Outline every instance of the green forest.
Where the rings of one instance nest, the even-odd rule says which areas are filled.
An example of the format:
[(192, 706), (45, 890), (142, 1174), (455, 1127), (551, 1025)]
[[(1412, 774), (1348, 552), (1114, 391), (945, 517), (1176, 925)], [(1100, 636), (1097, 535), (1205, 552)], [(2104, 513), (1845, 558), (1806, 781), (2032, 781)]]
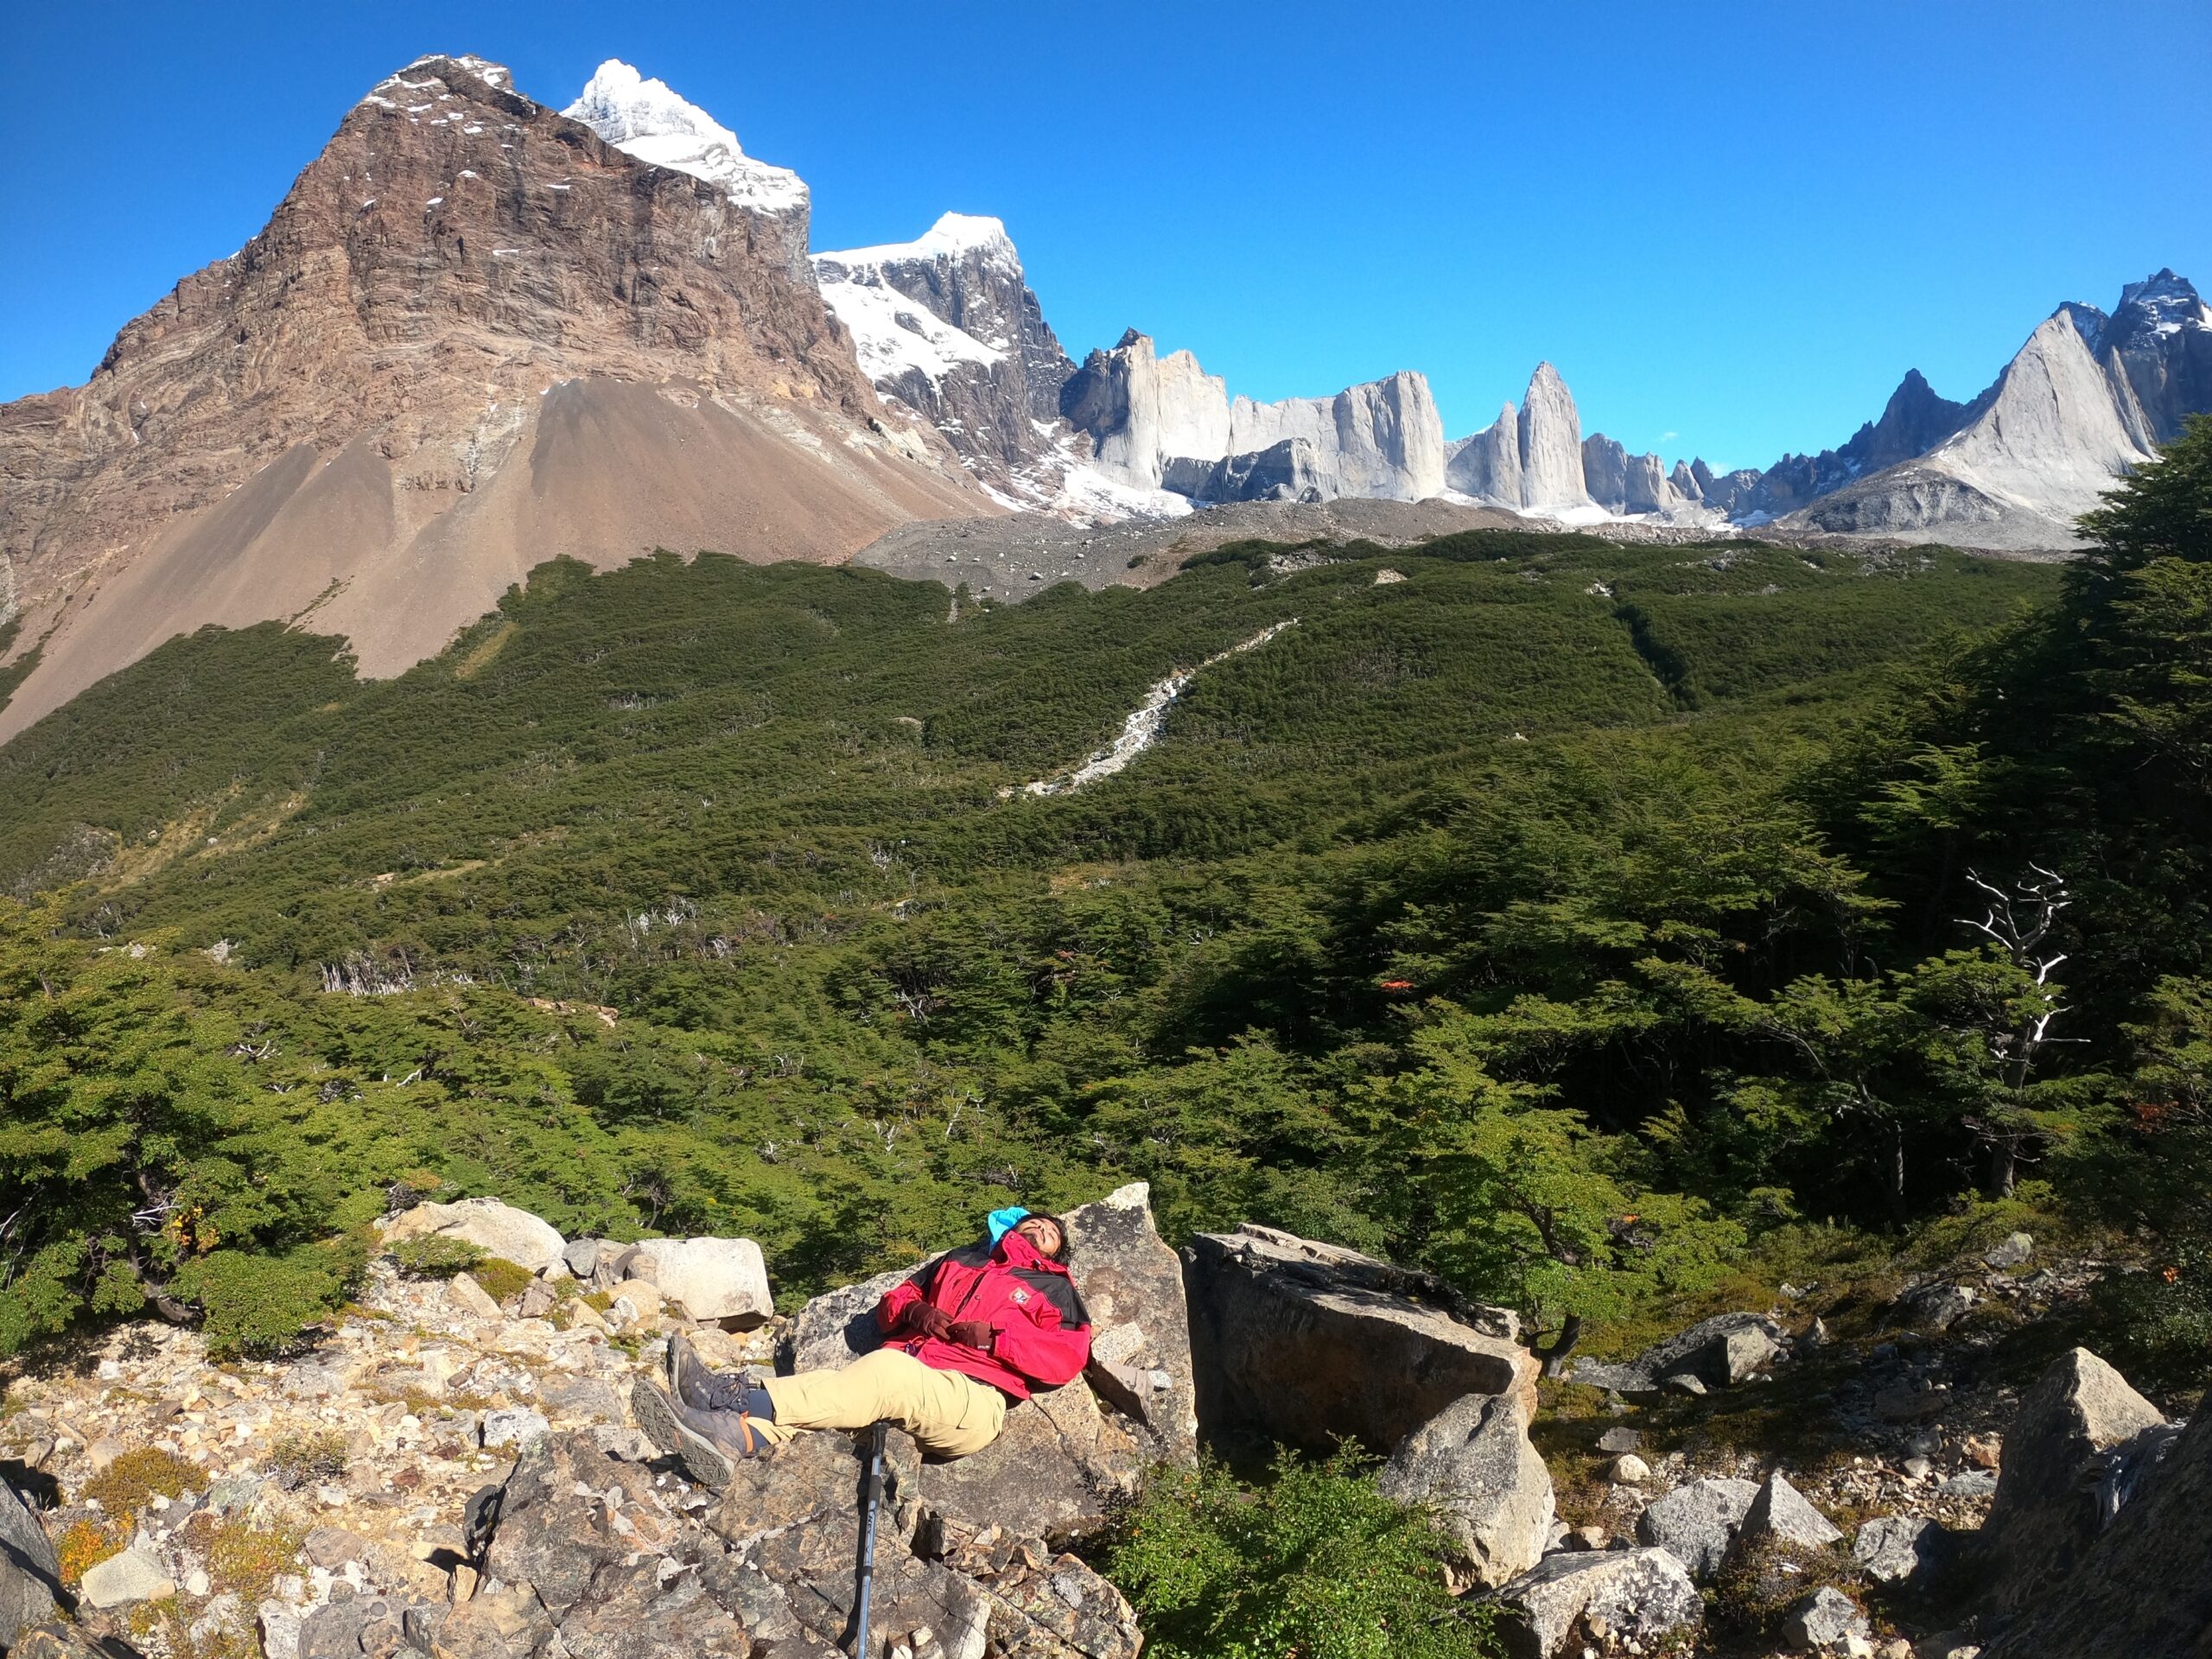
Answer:
[[(155, 1310), (201, 1320), (219, 1352), (277, 1347), (345, 1299), (389, 1188), (505, 1197), (575, 1234), (740, 1233), (760, 1240), (785, 1302), (961, 1238), (995, 1205), (1062, 1206), (1141, 1177), (1171, 1238), (1249, 1218), (1389, 1255), (1522, 1313), (1548, 1358), (1609, 1351), (1806, 1260), (1903, 1259), (1922, 1241), (2033, 1224), (2091, 1239), (2120, 1263), (2099, 1307), (2130, 1376), (2201, 1388), (2212, 1317), (2212, 422), (2203, 421), (2087, 522), (2092, 550), (2059, 565), (1924, 549), (1850, 551), (1478, 531), (1409, 548), (1230, 546), (1149, 589), (1058, 588), (1009, 607), (860, 570), (659, 556), (607, 574), (554, 562), (439, 656), (393, 681), (358, 682), (340, 641), (270, 626), (178, 639), (0, 748), (0, 1353), (86, 1322)], [(1076, 791), (1028, 792), (1108, 743), (1153, 683), (1284, 622), (1280, 634), (1199, 672), (1134, 766)]]

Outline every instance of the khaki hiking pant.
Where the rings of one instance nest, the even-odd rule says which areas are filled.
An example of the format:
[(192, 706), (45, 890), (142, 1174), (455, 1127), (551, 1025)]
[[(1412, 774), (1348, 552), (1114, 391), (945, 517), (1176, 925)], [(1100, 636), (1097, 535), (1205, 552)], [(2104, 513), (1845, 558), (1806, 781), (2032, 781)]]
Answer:
[(869, 1352), (843, 1370), (809, 1371), (767, 1380), (762, 1384), (774, 1405), (774, 1422), (753, 1421), (753, 1430), (773, 1445), (785, 1443), (797, 1430), (858, 1429), (887, 1420), (911, 1433), (925, 1452), (945, 1458), (965, 1457), (990, 1445), (1001, 1431), (1007, 1407), (1007, 1397), (997, 1389), (960, 1373), (934, 1369), (895, 1347)]

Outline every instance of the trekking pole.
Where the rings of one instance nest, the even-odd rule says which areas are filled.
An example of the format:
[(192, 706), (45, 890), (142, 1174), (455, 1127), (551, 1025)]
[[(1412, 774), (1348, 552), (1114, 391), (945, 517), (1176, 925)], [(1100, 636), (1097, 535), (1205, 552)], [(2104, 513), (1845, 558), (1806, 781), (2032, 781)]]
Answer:
[(880, 1502), (887, 1430), (887, 1423), (879, 1420), (869, 1430), (868, 1459), (864, 1491), (864, 1503), (855, 1609), (855, 1633), (853, 1659), (867, 1659), (869, 1653), (870, 1618), (877, 1526)]

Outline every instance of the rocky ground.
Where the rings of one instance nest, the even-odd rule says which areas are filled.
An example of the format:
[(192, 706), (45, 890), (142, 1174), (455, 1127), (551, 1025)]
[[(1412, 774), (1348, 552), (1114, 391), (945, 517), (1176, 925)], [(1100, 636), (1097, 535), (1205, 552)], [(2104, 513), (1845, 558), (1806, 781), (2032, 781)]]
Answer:
[[(1014, 1410), (998, 1445), (959, 1464), (928, 1464), (894, 1431), (878, 1562), (876, 1652), (899, 1659), (1135, 1659), (1143, 1639), (1128, 1604), (1076, 1553), (1157, 1463), (1279, 1441), (1323, 1449), (1337, 1433), (1395, 1452), (1380, 1477), (1389, 1495), (1435, 1513), (1452, 1587), (1498, 1603), (1515, 1652), (1541, 1656), (1828, 1653), (1902, 1658), (2200, 1653), (2212, 1605), (2183, 1565), (2212, 1545), (2212, 1430), (2183, 1431), (2086, 1349), (2059, 1351), (2024, 1391), (2005, 1342), (2066, 1311), (2099, 1264), (2044, 1262), (2019, 1235), (1831, 1334), (1815, 1291), (1705, 1321), (1623, 1362), (1582, 1361), (1567, 1381), (1541, 1382), (1507, 1312), (1471, 1305), (1426, 1275), (1260, 1227), (1198, 1238), (1179, 1257), (1160, 1241), (1139, 1186), (1067, 1217), (1098, 1349), (1087, 1378)], [(770, 1314), (765, 1266), (747, 1241), (566, 1242), (535, 1217), (484, 1202), (400, 1212), (357, 1302), (291, 1357), (213, 1364), (194, 1332), (141, 1322), (17, 1368), (0, 1426), (0, 1652), (320, 1659), (340, 1656), (824, 1656), (849, 1643), (861, 1461), (851, 1436), (810, 1434), (766, 1462), (704, 1468), (650, 1442), (630, 1403), (679, 1329), (722, 1368), (839, 1364), (868, 1344), (866, 1313), (895, 1274), (819, 1298), (790, 1320)], [(445, 1273), (455, 1247), (494, 1259)]]

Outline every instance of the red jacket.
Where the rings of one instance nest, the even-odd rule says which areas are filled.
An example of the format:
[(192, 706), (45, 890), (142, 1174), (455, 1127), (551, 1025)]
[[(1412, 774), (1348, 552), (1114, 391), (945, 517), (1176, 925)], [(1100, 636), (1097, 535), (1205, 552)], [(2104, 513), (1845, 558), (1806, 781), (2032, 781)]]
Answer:
[[(997, 1388), (1016, 1402), (1028, 1398), (1033, 1388), (1058, 1388), (1081, 1373), (1090, 1357), (1090, 1330), (1088, 1313), (1065, 1267), (1044, 1256), (1023, 1236), (1009, 1230), (995, 1249), (982, 1243), (947, 1254), (891, 1290), (874, 1309), (877, 1323), (890, 1341), (933, 1368), (957, 1371)], [(988, 1351), (926, 1336), (910, 1324), (912, 1312), (925, 1303), (941, 1309), (954, 1321), (986, 1320), (993, 1332)]]

